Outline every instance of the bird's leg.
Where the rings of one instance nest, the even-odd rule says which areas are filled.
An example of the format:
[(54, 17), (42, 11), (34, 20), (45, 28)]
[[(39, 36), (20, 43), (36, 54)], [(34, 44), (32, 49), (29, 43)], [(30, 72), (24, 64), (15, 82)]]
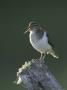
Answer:
[(46, 55), (43, 53), (41, 53), (40, 59), (43, 59), (43, 61)]

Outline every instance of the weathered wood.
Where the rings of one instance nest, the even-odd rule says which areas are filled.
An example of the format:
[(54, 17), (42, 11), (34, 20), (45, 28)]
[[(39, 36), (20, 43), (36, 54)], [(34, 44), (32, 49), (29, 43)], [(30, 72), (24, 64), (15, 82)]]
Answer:
[(16, 83), (18, 84), (22, 84), (23, 83), (28, 90), (64, 90), (62, 87), (51, 72), (50, 71), (45, 63), (45, 61), (43, 60), (38, 60), (40, 59), (34, 60), (34, 59), (30, 61), (27, 63), (26, 61), (25, 64), (20, 68), (19, 69), (17, 73), (17, 79), (18, 79)]

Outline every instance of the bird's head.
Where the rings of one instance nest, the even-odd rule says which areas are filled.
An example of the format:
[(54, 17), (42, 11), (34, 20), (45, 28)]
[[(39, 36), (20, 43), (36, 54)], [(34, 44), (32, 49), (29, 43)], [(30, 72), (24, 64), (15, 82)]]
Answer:
[(30, 21), (26, 31), (24, 33), (30, 32), (38, 29), (39, 28), (39, 24), (38, 23), (34, 21)]

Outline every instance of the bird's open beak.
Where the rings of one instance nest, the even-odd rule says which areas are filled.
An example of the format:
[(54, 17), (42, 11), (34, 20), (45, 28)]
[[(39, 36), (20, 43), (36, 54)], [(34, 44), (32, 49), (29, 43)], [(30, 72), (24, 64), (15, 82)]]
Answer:
[(31, 31), (30, 27), (28, 27), (26, 31), (23, 33), (26, 34), (26, 33)]
[(23, 33), (25, 34), (30, 31), (28, 30), (27, 30)]

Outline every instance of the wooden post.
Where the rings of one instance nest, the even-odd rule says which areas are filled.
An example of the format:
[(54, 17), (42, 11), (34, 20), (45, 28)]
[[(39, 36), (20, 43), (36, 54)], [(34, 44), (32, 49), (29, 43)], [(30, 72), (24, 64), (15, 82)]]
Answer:
[(25, 62), (24, 66), (23, 64), (22, 67), (18, 69), (17, 75), (17, 79), (16, 83), (18, 84), (22, 84), (23, 83), (25, 87), (29, 90), (64, 90), (62, 87), (51, 72), (50, 71), (45, 63), (45, 62), (46, 61), (42, 60), (37, 59), (37, 60), (34, 59), (28, 62)]

